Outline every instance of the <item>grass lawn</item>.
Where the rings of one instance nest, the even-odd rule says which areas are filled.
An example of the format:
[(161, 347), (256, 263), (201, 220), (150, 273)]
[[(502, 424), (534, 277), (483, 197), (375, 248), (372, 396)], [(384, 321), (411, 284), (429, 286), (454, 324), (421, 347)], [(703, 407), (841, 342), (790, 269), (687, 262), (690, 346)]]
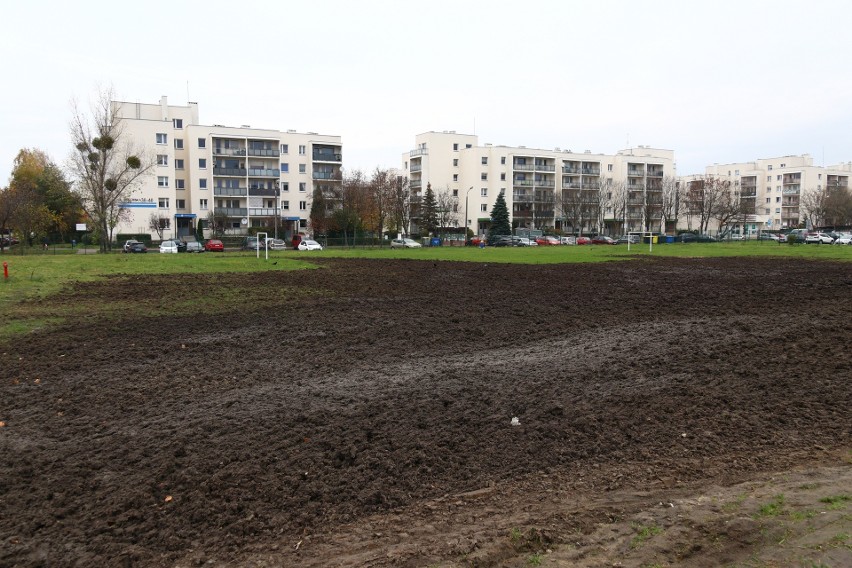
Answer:
[[(27, 249), (23, 255), (19, 249), (0, 254), (0, 260), (8, 265), (9, 277), (0, 282), (0, 309), (6, 316), (0, 323), (0, 339), (30, 331), (35, 328), (62, 321), (73, 314), (57, 314), (49, 311), (40, 301), (61, 292), (64, 286), (76, 281), (91, 281), (117, 275), (217, 273), (295, 270), (316, 267), (310, 262), (312, 258), (405, 258), (440, 261), (546, 264), (620, 261), (652, 257), (696, 257), (771, 256), (826, 260), (852, 261), (852, 246), (810, 245), (792, 245), (767, 242), (702, 243), (654, 245), (650, 251), (648, 245), (616, 246), (559, 246), (524, 248), (429, 247), (418, 249), (373, 248), (369, 249), (330, 249), (314, 252), (270, 251), (268, 259), (250, 252), (240, 252), (164, 255), (155, 252), (146, 254), (71, 254), (70, 249), (59, 248), (44, 252), (39, 249)], [(117, 306), (80, 306), (80, 309), (111, 311)], [(214, 294), (208, 290), (206, 296)]]

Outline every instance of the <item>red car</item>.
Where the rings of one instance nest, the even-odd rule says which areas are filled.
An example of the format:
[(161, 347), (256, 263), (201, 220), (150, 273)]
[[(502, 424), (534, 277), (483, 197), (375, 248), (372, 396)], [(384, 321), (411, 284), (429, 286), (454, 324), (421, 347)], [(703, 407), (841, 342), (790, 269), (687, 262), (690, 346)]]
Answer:
[(591, 244), (600, 244), (613, 245), (617, 244), (615, 240), (608, 236), (599, 235), (591, 239)]
[(543, 246), (548, 246), (559, 245), (560, 243), (559, 239), (551, 236), (542, 236), (536, 238), (535, 241), (538, 245)]
[(576, 240), (576, 245), (590, 245), (592, 242), (590, 238), (586, 237), (577, 237)]
[(210, 239), (204, 244), (205, 251), (216, 252), (224, 252), (224, 246), (222, 241), (214, 239)]

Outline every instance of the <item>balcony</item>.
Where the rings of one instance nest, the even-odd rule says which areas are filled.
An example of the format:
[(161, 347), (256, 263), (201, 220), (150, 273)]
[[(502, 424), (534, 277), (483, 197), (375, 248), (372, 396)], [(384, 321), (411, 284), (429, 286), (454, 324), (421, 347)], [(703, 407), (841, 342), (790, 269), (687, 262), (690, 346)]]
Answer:
[(756, 189), (752, 188), (743, 188), (741, 192), (740, 197), (744, 199), (748, 199), (755, 198), (756, 196)]
[(252, 188), (248, 191), (250, 196), (255, 196), (276, 197), (276, 190), (273, 188)]
[(412, 150), (408, 153), (411, 158), (416, 157), (424, 155), (428, 155), (428, 149), (426, 148), (417, 148), (419, 149)]
[(422, 171), (422, 165), (420, 164), (411, 164), (410, 169), (411, 172), (418, 172)]
[(276, 210), (273, 208), (250, 208), (248, 213), (252, 216), (263, 217), (274, 217), (276, 214)]
[(312, 154), (313, 161), (336, 162), (342, 162), (342, 154), (328, 151), (320, 151), (314, 150)]
[(581, 170), (577, 167), (563, 166), (561, 171), (565, 174), (579, 174)]
[(523, 171), (534, 171), (535, 167), (534, 165), (528, 164), (521, 164), (513, 163), (513, 168), (514, 170)]
[(312, 178), (316, 180), (331, 180), (336, 179), (337, 173), (332, 171), (314, 171), (312, 174)]
[(527, 203), (535, 201), (532, 195), (522, 194), (513, 194), (512, 199), (513, 203)]
[(214, 207), (214, 215), (224, 215), (230, 217), (245, 217), (247, 214), (247, 208), (230, 208)]
[(415, 180), (413, 179), (409, 181), (409, 187), (413, 190), (418, 190), (422, 188), (422, 180)]
[(537, 164), (536, 163), (535, 168), (536, 171), (555, 172), (555, 165)]
[(587, 190), (596, 190), (600, 189), (600, 184), (598, 183), (583, 183), (582, 185), (582, 189)]
[(578, 182), (564, 182), (563, 180), (562, 187), (564, 189), (580, 189), (582, 185)]
[(212, 151), (213, 155), (220, 156), (246, 156), (246, 152), (245, 148), (230, 148), (214, 147)]
[(649, 177), (657, 177), (661, 178), (665, 175), (664, 174), (663, 170), (648, 170), (647, 175)]
[(213, 176), (234, 176), (245, 177), (248, 170), (244, 168), (221, 168), (213, 167)]
[(277, 149), (258, 149), (248, 148), (248, 156), (265, 157), (276, 157), (276, 158), (280, 156), (280, 151)]
[(784, 187), (782, 190), (782, 194), (785, 195), (799, 195), (800, 191), (798, 186), (794, 186), (796, 187)]
[(214, 196), (247, 196), (247, 189), (244, 187), (214, 187)]
[(280, 169), (262, 169), (253, 168), (248, 170), (248, 176), (253, 177), (273, 177), (277, 178), (280, 177)]
[(598, 168), (583, 168), (582, 170), (582, 174), (586, 175), (590, 175), (599, 176), (600, 174), (600, 169)]

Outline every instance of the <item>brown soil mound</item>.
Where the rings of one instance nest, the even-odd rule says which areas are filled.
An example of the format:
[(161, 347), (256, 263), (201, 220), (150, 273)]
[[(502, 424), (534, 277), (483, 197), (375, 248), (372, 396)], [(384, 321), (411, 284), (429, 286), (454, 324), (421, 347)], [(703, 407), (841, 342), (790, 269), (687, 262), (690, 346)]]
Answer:
[[(203, 565), (306, 566), (524, 566), (535, 554), (555, 565), (607, 565), (640, 549), (604, 545), (600, 530), (670, 501), (769, 479), (769, 472), (818, 471), (825, 486), (849, 495), (848, 455), (852, 414), (852, 264), (758, 259), (673, 259), (596, 265), (533, 266), (405, 261), (326, 261), (322, 270), (205, 276), (131, 277), (78, 286), (56, 302), (120, 297), (155, 304), (162, 298), (201, 296), (208, 290), (251, 281), (254, 292), (240, 311), (141, 318), (83, 319), (79, 324), (0, 344), (0, 566), (182, 566)], [(680, 546), (698, 538), (670, 516), (669, 526), (685, 531), (667, 547), (644, 548), (659, 565), (713, 565), (718, 558), (748, 558), (759, 544), (734, 533), (719, 550)]]

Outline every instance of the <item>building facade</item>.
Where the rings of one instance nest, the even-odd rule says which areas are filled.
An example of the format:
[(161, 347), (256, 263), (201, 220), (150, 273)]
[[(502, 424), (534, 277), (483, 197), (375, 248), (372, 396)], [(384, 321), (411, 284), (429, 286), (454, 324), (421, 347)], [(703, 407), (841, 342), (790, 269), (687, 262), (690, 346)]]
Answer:
[(159, 224), (163, 238), (178, 237), (186, 238), (196, 234), (199, 219), (205, 225), (212, 221), (222, 226), (227, 234), (239, 235), (248, 233), (250, 228), (274, 230), (279, 237), (289, 239), (295, 234), (309, 232), (309, 216), (312, 196), (315, 189), (330, 192), (340, 183), (342, 164), (342, 144), (341, 137), (288, 131), (200, 124), (197, 102), (182, 106), (169, 105), (166, 97), (162, 97), (158, 105), (113, 101), (114, 108), (122, 122), (122, 134), (147, 156), (154, 158), (153, 174), (145, 178), (142, 185), (123, 206), (128, 212), (117, 228), (116, 233), (148, 233), (154, 238), (160, 238), (151, 223)]
[[(705, 176), (729, 181), (737, 198), (743, 203), (744, 219), (734, 224), (732, 230), (736, 233), (743, 234), (795, 228), (808, 223), (807, 199), (808, 193), (834, 188), (848, 189), (852, 167), (852, 162), (828, 167), (814, 166), (812, 156), (805, 154), (798, 156), (787, 156), (730, 164), (716, 164), (706, 167)], [(685, 178), (687, 183), (698, 178)]]
[[(612, 234), (638, 230), (664, 230), (668, 222), (664, 214), (664, 191), (668, 180), (674, 186), (675, 173), (673, 151), (641, 146), (609, 155), (558, 149), (546, 150), (487, 144), (480, 147), (477, 136), (446, 131), (419, 134), (415, 138), (415, 148), (402, 155), (402, 170), (410, 185), (413, 203), (420, 202), (428, 186), (436, 193), (445, 192), (457, 199), (458, 217), (457, 227), (479, 235), (484, 234), (490, 224), (490, 212), (498, 195), (504, 193), (513, 228), (561, 231), (567, 233), (602, 232)], [(413, 230), (417, 231), (416, 207), (412, 217)]]

